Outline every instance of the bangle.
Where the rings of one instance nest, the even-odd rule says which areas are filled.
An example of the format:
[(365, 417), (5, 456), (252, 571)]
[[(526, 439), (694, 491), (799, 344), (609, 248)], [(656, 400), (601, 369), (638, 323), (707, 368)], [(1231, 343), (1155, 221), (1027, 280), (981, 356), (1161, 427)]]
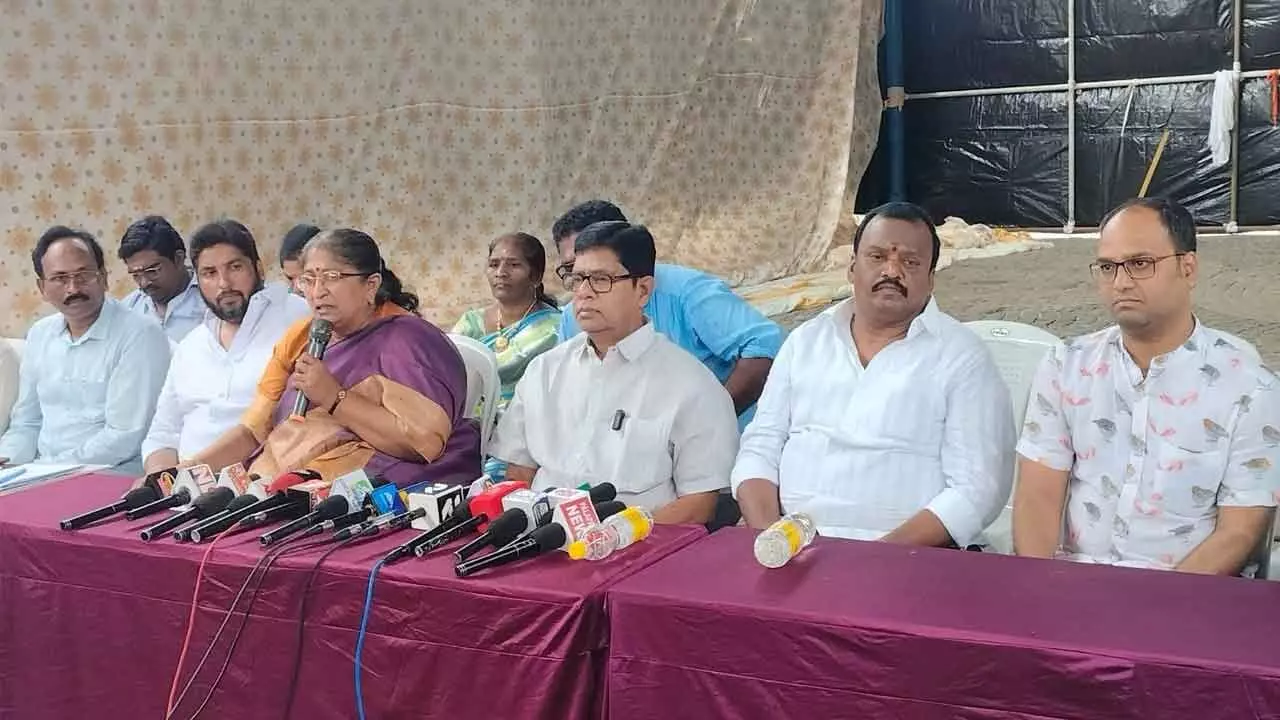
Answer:
[(332, 416), (341, 402), (345, 399), (347, 392), (345, 389), (340, 389), (337, 394), (335, 400), (329, 408), (327, 413)]

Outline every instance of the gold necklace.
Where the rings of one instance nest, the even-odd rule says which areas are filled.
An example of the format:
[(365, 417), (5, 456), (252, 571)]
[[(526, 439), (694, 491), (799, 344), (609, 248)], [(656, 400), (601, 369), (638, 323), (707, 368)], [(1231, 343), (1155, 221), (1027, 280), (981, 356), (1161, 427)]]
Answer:
[[(497, 328), (498, 336), (494, 342), (494, 347), (497, 352), (503, 352), (508, 349), (510, 343), (509, 339), (505, 333), (501, 315), (501, 308), (499, 308), (497, 315)], [(538, 302), (536, 297), (518, 321), (512, 325), (517, 325), (526, 318)]]

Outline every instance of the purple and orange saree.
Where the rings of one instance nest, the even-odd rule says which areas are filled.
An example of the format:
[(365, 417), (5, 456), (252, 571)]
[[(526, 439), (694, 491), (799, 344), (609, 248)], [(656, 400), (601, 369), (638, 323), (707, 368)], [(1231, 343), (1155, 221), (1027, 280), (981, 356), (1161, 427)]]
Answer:
[(418, 456), (409, 460), (382, 453), (346, 428), (322, 408), (311, 407), (301, 421), (289, 419), (297, 392), (291, 378), (295, 360), (306, 350), (310, 320), (301, 321), (289, 329), (275, 348), (258, 386), (257, 395), (241, 421), (261, 444), (252, 458), (249, 471), (267, 477), (303, 467), (315, 470), (329, 480), (361, 467), (401, 487), (425, 480), (467, 483), (480, 475), (479, 430), (476, 421), (466, 418), (466, 371), (461, 357), (448, 337), (431, 323), (388, 303), (363, 330), (330, 344), (322, 362), (351, 395), (359, 395), (383, 407), (395, 417), (408, 446), (412, 447)]

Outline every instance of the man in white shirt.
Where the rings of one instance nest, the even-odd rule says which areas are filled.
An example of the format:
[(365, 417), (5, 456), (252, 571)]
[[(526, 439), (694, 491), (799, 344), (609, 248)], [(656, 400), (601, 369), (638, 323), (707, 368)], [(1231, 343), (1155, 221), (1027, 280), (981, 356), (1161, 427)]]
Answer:
[(154, 319), (160, 324), (171, 341), (176, 344), (201, 322), (204, 315), (204, 307), (198, 286), (187, 263), (185, 243), (180, 235), (164, 217), (148, 216), (129, 225), (121, 240), (118, 255), (138, 287), (121, 301), (125, 307)]
[(655, 246), (646, 228), (617, 221), (594, 224), (577, 235), (573, 271), (564, 275), (565, 286), (573, 293), (573, 311), (583, 332), (533, 360), (515, 389), (515, 393), (497, 428), (492, 455), (508, 463), (507, 479), (532, 481), (535, 489), (612, 482), (621, 501), (651, 509), (660, 523), (704, 523), (711, 519), (720, 489), (726, 488), (739, 438), (733, 400), (708, 368), (656, 331), (643, 312), (654, 286)]
[(156, 321), (131, 312), (106, 296), (107, 278), (102, 248), (89, 233), (57, 225), (44, 233), (31, 255), (41, 296), (60, 312), (37, 321), (28, 332), (21, 362), (19, 395), (10, 416), (10, 425), (0, 440), (0, 465), (39, 462), (117, 466), (123, 473), (141, 470), (139, 448), (151, 419), (170, 359), (169, 341)]
[(1036, 374), (1019, 447), (1021, 473), (1012, 516), (1015, 552), (1045, 559), (1058, 554), (1081, 561), (1227, 575), (1240, 573), (1265, 531), (1280, 483), (1280, 391), (1276, 375), (1260, 364), (1256, 351), (1244, 342), (1201, 325), (1192, 312), (1192, 291), (1199, 275), (1194, 220), (1188, 210), (1167, 199), (1139, 199), (1122, 205), (1105, 219), (1092, 272), (1117, 325), (1071, 341), (1045, 358)]
[(209, 446), (227, 430), (237, 425), (254, 397), (256, 387), (276, 343), (290, 325), (310, 314), (308, 303), (281, 284), (265, 285), (256, 242), (247, 228), (235, 220), (222, 220), (202, 227), (191, 239), (191, 257), (207, 312), (204, 322), (178, 343), (157, 407), (155, 416), (142, 448), (147, 473), (175, 465)]
[(789, 335), (772, 369), (754, 419), (744, 435), (731, 482), (747, 524), (763, 529), (785, 513), (807, 512), (823, 535), (931, 546), (973, 545), (1005, 504), (1012, 480), (1014, 431), (1007, 388), (989, 354), (976, 335), (938, 309), (932, 298), (933, 280), (941, 243), (925, 210), (907, 203), (892, 203), (868, 213), (854, 236), (854, 258), (849, 272), (854, 297), (804, 324)]

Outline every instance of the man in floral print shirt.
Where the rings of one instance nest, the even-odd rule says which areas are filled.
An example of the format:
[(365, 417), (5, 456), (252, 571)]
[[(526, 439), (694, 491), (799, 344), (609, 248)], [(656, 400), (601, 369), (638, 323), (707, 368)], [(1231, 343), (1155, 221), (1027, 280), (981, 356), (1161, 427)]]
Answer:
[(1062, 556), (1082, 561), (1228, 575), (1240, 572), (1265, 531), (1280, 485), (1280, 379), (1261, 363), (1252, 346), (1200, 324), (1190, 307), (1198, 270), (1194, 221), (1186, 209), (1166, 199), (1140, 199), (1124, 204), (1106, 217), (1092, 273), (1117, 325), (1070, 341), (1044, 358), (1034, 381), (1019, 446), (1020, 480), (1015, 495), (1013, 525), (1015, 552), (1034, 557)]

